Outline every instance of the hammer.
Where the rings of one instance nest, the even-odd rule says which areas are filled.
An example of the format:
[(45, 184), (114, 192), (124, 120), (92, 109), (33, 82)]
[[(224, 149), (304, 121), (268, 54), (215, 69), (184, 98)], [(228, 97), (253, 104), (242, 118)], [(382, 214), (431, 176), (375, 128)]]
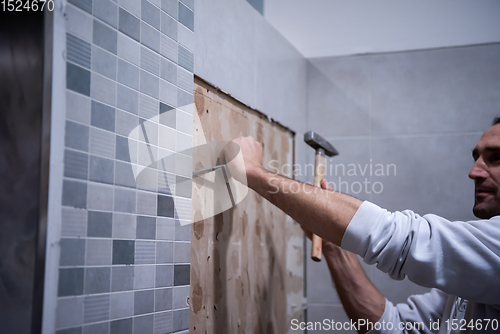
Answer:
[[(304, 141), (310, 146), (315, 149), (315, 161), (314, 184), (315, 187), (320, 187), (325, 174), (325, 162), (326, 156), (330, 157), (338, 155), (338, 151), (327, 141), (322, 137), (313, 131), (308, 131), (304, 136)], [(322, 253), (322, 239), (313, 233), (312, 240), (311, 257), (313, 261), (319, 262), (321, 261)]]

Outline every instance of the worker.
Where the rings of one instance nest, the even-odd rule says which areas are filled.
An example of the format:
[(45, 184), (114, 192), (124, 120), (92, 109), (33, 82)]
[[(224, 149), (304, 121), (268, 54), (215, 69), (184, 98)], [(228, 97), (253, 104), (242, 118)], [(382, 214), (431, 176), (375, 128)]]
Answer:
[[(310, 237), (313, 232), (324, 239), (323, 251), (342, 303), (347, 314), (358, 327), (353, 327), (360, 333), (473, 333), (477, 332), (500, 333), (500, 118), (495, 118), (493, 124), (483, 134), (473, 151), (474, 164), (469, 174), (475, 185), (475, 200), (473, 211), (478, 220), (464, 222), (458, 221), (453, 222), (432, 214), (421, 216), (409, 210), (398, 212), (390, 212), (368, 201), (363, 202), (353, 197), (327, 189), (328, 183), (323, 180), (321, 189), (267, 171), (262, 165), (262, 146), (251, 137), (241, 137), (232, 141), (239, 145), (243, 163), (228, 164), (233, 177), (247, 181), (249, 187), (278, 207), (298, 222)], [(364, 274), (355, 254), (360, 255), (367, 264), (377, 264), (377, 268), (386, 273), (393, 279), (400, 280), (406, 278), (421, 286), (433, 288), (428, 294), (410, 296), (406, 303), (394, 305), (379, 292)], [(226, 161), (236, 154), (233, 147), (225, 151)]]

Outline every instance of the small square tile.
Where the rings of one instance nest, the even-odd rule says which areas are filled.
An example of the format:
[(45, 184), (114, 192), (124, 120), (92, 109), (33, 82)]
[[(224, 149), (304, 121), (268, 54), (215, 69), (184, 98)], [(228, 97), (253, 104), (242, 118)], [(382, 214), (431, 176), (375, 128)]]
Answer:
[(185, 225), (181, 225), (179, 221), (177, 221), (175, 225), (175, 240), (178, 241), (190, 241), (191, 239), (191, 229), (192, 225), (191, 224)]
[(192, 194), (192, 181), (191, 179), (179, 176), (176, 176), (176, 188), (175, 192), (176, 196), (191, 198)]
[(141, 47), (141, 68), (157, 76), (159, 76), (160, 64), (160, 56), (155, 52), (151, 51), (151, 49), (145, 47)]
[(186, 242), (175, 242), (174, 245), (174, 254), (175, 254), (174, 258), (174, 262), (177, 263), (190, 263), (191, 248), (191, 244)]
[(91, 109), (91, 125), (106, 130), (113, 132), (115, 131), (115, 108), (100, 103), (92, 100)]
[(69, 298), (57, 299), (56, 317), (55, 315), (56, 320), (55, 324), (56, 328), (62, 328), (74, 326), (80, 326), (83, 322), (83, 297), (78, 297), (74, 298)]
[[(175, 187), (175, 177), (171, 181), (167, 173), (175, 173), (175, 158), (176, 156), (174, 152), (161, 149), (159, 149), (159, 157), (157, 165), (159, 170), (159, 180), (163, 181), (168, 180), (168, 184), (164, 183), (163, 185), (166, 185), (171, 187)], [(173, 194), (175, 189), (174, 190), (169, 194)]]
[(159, 119), (161, 124), (168, 126), (174, 129), (176, 128), (176, 112), (175, 108), (169, 105), (160, 102), (160, 115)]
[(97, 182), (104, 183), (113, 184), (114, 176), (114, 161), (112, 160), (95, 156), (90, 156), (90, 164), (89, 180)]
[(179, 45), (178, 50), (178, 60), (179, 66), (183, 67), (183, 68), (192, 73), (194, 69), (194, 56), (192, 52), (183, 47), (183, 46)]
[(110, 267), (91, 267), (89, 268), (85, 268), (85, 277), (84, 294), (90, 294), (110, 292), (110, 288), (111, 276)]
[(156, 235), (156, 217), (137, 216), (137, 229), (136, 234), (138, 239), (155, 239)]
[(70, 5), (66, 7), (66, 30), (70, 33), (81, 38), (86, 41), (91, 42), (92, 40), (92, 17), (78, 9)]
[(108, 295), (98, 295), (96, 296), (89, 296), (85, 297), (84, 302), (84, 323), (90, 323), (102, 321), (109, 320), (109, 316), (110, 296)]
[(157, 239), (160, 240), (174, 240), (175, 226), (175, 220), (172, 218), (164, 218), (158, 217), (157, 220)]
[(180, 219), (182, 224), (188, 224), (192, 221), (191, 220), (192, 202), (191, 199), (176, 197), (174, 201), (176, 210), (175, 212), (176, 214), (175, 218)]
[[(139, 121), (141, 125), (139, 132), (139, 141), (144, 142), (149, 146), (150, 144), (157, 145), (158, 141), (158, 124), (152, 121), (147, 120), (143, 118), (140, 118)], [(149, 158), (147, 165), (149, 165), (156, 160), (153, 159), (152, 162)], [(151, 158), (151, 152), (148, 152), (149, 157)], [(155, 153), (153, 153), (153, 157), (157, 157)], [(150, 151), (150, 149), (148, 146), (147, 150)]]
[(109, 185), (101, 184), (99, 183), (89, 182), (88, 187), (88, 193), (87, 200), (89, 209), (103, 211), (112, 211), (113, 207), (113, 187)]
[(159, 91), (159, 78), (143, 70), (141, 70), (140, 77), (140, 90), (141, 92), (150, 96), (154, 98), (158, 99)]
[(113, 238), (119, 238), (136, 239), (136, 219), (135, 215), (117, 213), (113, 213), (113, 230), (112, 234)]
[(178, 59), (178, 46), (177, 42), (167, 36), (163, 34), (161, 34), (160, 41), (160, 53), (165, 57), (171, 60), (172, 62), (177, 63)]
[(132, 318), (128, 318), (126, 319), (122, 319), (110, 322), (110, 334), (132, 334), (133, 326), (133, 320)]
[(192, 175), (192, 159), (191, 157), (180, 154), (176, 154), (176, 173), (182, 176), (189, 177), (193, 176)]
[(132, 157), (133, 162), (145, 167), (149, 167), (153, 168), (156, 164), (157, 161), (158, 151), (156, 146), (152, 146), (148, 143), (144, 143), (140, 142), (138, 144), (137, 158), (136, 162)]
[(174, 310), (177, 309), (189, 307), (187, 303), (187, 298), (189, 297), (190, 293), (190, 287), (188, 286), (184, 286), (180, 287), (174, 287), (173, 290), (173, 296), (172, 307)]
[(92, 14), (92, 0), (68, 0), (68, 2), (91, 14)]
[(177, 28), (178, 24), (176, 20), (170, 16), (162, 12), (161, 15), (161, 32), (165, 34), (174, 40), (177, 40)]
[(138, 192), (137, 195), (137, 213), (139, 214), (150, 215), (156, 215), (157, 210), (156, 209), (156, 193), (146, 192)]
[(183, 69), (184, 68), (179, 68), (178, 71), (178, 76), (177, 83), (178, 87), (188, 92), (193, 93), (194, 89), (193, 85), (194, 81), (194, 76), (192, 72), (189, 72)]
[(135, 271), (135, 276), (134, 289), (136, 290), (141, 289), (154, 288), (155, 284), (155, 273), (156, 269), (155, 265), (143, 265), (134, 267)]
[(194, 0), (181, 0), (183, 4), (187, 6), (189, 8), (194, 11)]
[(160, 51), (160, 32), (154, 28), (147, 24), (143, 22), (141, 22), (141, 44), (145, 45), (146, 46), (159, 53)]
[(168, 105), (177, 105), (177, 87), (170, 83), (162, 79), (160, 79), (160, 94), (159, 98), (160, 100)]
[(161, 9), (176, 19), (178, 18), (178, 0), (161, 0)]
[(195, 40), (193, 31), (190, 30), (180, 23), (178, 23), (178, 27), (177, 38), (178, 43), (187, 49), (193, 52), (194, 52), (195, 46)]
[(155, 290), (155, 312), (168, 310), (172, 309), (172, 288), (166, 288), (164, 289), (159, 289)]
[(119, 267), (112, 267), (112, 276), (111, 291), (124, 291), (133, 289), (134, 279), (134, 266), (121, 266)]
[[(158, 100), (143, 94), (140, 94), (139, 103), (139, 115), (147, 119), (148, 119), (147, 124), (148, 125), (152, 124), (154, 122), (151, 119), (156, 116), (158, 116), (159, 104)], [(149, 143), (150, 142), (154, 143), (154, 140), (149, 139)], [(156, 117), (154, 121), (157, 121)]]
[(155, 28), (159, 30), (160, 28), (160, 9), (156, 7), (150, 3), (146, 0), (142, 0), (141, 3), (141, 16), (142, 20), (143, 20)]
[(165, 80), (175, 85), (177, 82), (177, 65), (165, 58), (161, 57), (161, 62), (160, 77)]
[[(144, 168), (137, 176), (137, 185), (139, 189), (147, 190), (156, 192), (158, 188), (157, 180), (158, 182), (158, 170), (151, 168)], [(152, 208), (156, 209), (156, 197), (151, 204), (148, 198), (149, 203), (148, 208)], [(143, 204), (138, 198), (138, 209), (140, 205), (142, 211)], [(156, 210), (151, 214), (156, 216)]]
[[(192, 156), (193, 146), (193, 137), (184, 133), (178, 131), (176, 134), (176, 146), (177, 144), (176, 151), (179, 153), (184, 154), (182, 155)], [(188, 176), (190, 175), (187, 175), (183, 174), (183, 175)]]
[(173, 269), (174, 269), (172, 265), (157, 265), (156, 268), (156, 287), (171, 287), (173, 284)]
[(173, 331), (175, 332), (189, 328), (189, 309), (184, 309), (186, 310), (178, 310), (173, 312)]
[[(129, 162), (131, 161), (130, 157), (129, 142), (132, 141), (125, 137), (120, 136), (116, 136), (116, 156), (115, 158), (122, 161)], [(135, 185), (131, 186), (135, 188)], [(132, 169), (132, 167), (129, 168)], [(132, 143), (134, 142), (133, 140)], [(119, 184), (121, 183), (116, 183)]]
[(88, 97), (81, 95), (67, 89), (66, 96), (66, 119), (76, 121), (87, 125), (90, 124), (90, 101), (91, 101)]
[(90, 128), (90, 147), (89, 152), (93, 154), (109, 158), (115, 158), (115, 135), (107, 131), (95, 128)]
[(153, 325), (154, 317), (151, 313), (151, 315), (147, 315), (134, 318), (134, 333), (153, 333)]
[(87, 234), (87, 211), (85, 210), (70, 208), (62, 207), (61, 219), (62, 223), (61, 236), (74, 237), (85, 237)]
[(108, 0), (99, 0), (94, 2), (94, 16), (100, 19), (109, 24), (115, 28), (117, 27), (118, 17), (118, 9), (116, 4)]
[[(117, 50), (118, 56), (138, 66), (140, 65), (140, 54), (141, 46), (138, 42), (140, 34), (139, 28), (138, 27), (136, 33), (133, 31), (129, 33), (137, 35), (135, 40), (123, 33), (119, 32), (118, 35), (118, 45)], [(135, 19), (133, 24), (135, 23), (139, 27), (139, 19)], [(125, 23), (124, 29), (132, 29)], [(126, 13), (120, 15), (131, 15)], [(122, 9), (120, 9), (121, 14)]]
[(135, 249), (135, 264), (155, 264), (155, 241), (136, 240)]
[(109, 334), (109, 324), (108, 322), (105, 322), (101, 323), (88, 325), (83, 327), (83, 334)]
[(106, 25), (94, 19), (93, 26), (93, 43), (114, 54), (118, 53), (117, 52), (117, 32), (113, 29)]
[(87, 206), (87, 184), (83, 182), (64, 180), (63, 183), (62, 201), (62, 205), (65, 206), (85, 209)]
[(130, 163), (126, 163), (118, 161), (116, 161), (115, 164), (115, 184), (127, 187), (135, 188), (136, 187), (136, 183), (132, 169), (132, 167)]
[(66, 68), (66, 86), (67, 88), (83, 95), (90, 96), (90, 72), (83, 68), (72, 64), (68, 62)]
[(135, 191), (120, 187), (115, 187), (115, 197), (114, 210), (118, 212), (136, 213), (136, 196)]
[[(159, 171), (158, 178), (158, 192), (162, 194), (169, 195), (174, 195), (176, 190), (175, 177), (175, 175), (161, 171)], [(166, 159), (162, 159), (162, 163), (164, 160)]]
[(167, 312), (157, 313), (154, 316), (154, 333), (171, 333), (172, 331), (172, 320), (173, 322), (172, 316), (172, 312), (170, 311), (165, 311)]
[(86, 180), (88, 176), (88, 154), (78, 152), (66, 149), (64, 155), (64, 176), (68, 177), (81, 179)]
[(119, 0), (119, 5), (131, 13), (139, 18), (141, 17), (141, 5), (140, 1), (134, 0)]
[(94, 99), (109, 105), (114, 106), (116, 105), (116, 92), (117, 86), (116, 82), (98, 74), (92, 72), (91, 77), (91, 97)]
[(171, 128), (161, 125), (159, 125), (158, 130), (158, 136), (159, 138), (158, 143), (159, 147), (174, 151), (176, 150), (176, 139), (177, 135), (175, 130)]
[(113, 262), (112, 260), (113, 265), (118, 264), (134, 264), (134, 255), (135, 241), (131, 240), (113, 240)]
[(137, 315), (152, 313), (154, 310), (154, 290), (147, 290), (145, 291), (137, 291), (135, 292), (134, 303), (134, 314)]
[(170, 196), (158, 195), (157, 214), (158, 216), (167, 217), (174, 217), (174, 201), (172, 197)]
[(59, 266), (81, 266), (84, 264), (85, 246), (85, 239), (76, 239), (62, 238), (60, 241), (60, 248), (61, 246)]
[(192, 11), (182, 3), (179, 3), (179, 22), (186, 26), (188, 28), (192, 31), (194, 31), (194, 12)]
[(110, 79), (115, 80), (116, 78), (116, 56), (109, 52), (93, 45), (92, 50), (92, 70)]
[(93, 237), (110, 238), (112, 230), (112, 213), (108, 212), (90, 211), (88, 213), (88, 223), (87, 234), (89, 237)]
[(178, 108), (192, 115), (193, 114), (194, 98), (193, 94), (191, 94), (181, 89), (178, 89), (177, 104)]
[[(176, 129), (185, 133), (191, 135), (193, 132), (193, 115), (188, 114), (180, 110), (177, 110), (176, 121)], [(188, 146), (192, 147), (193, 143), (188, 138)], [(190, 135), (189, 138), (193, 138)]]
[(85, 68), (90, 69), (91, 55), (91, 47), (89, 43), (71, 34), (66, 34), (66, 43), (67, 49), (66, 54), (67, 60)]
[(60, 296), (83, 295), (84, 272), (84, 268), (69, 268), (67, 269), (59, 269), (58, 294)]
[(171, 242), (162, 242), (158, 241), (156, 244), (156, 263), (158, 264), (162, 264), (173, 263), (173, 243)]
[(111, 265), (112, 261), (112, 240), (106, 239), (87, 239), (86, 244), (86, 252), (85, 257), (86, 259), (85, 264), (88, 266), (107, 265)]
[[(138, 105), (139, 93), (136, 91), (124, 86), (118, 84), (117, 98), (117, 104), (118, 108), (119, 108), (134, 114), (138, 114)], [(119, 127), (119, 124), (117, 120), (116, 132), (123, 135), (128, 136), (133, 128), (138, 125), (138, 121), (136, 117), (133, 123), (133, 127), (128, 126), (124, 129)], [(119, 129), (123, 129), (120, 132)]]
[(190, 283), (190, 265), (175, 265), (174, 268), (174, 285), (176, 286), (189, 285)]
[(139, 68), (123, 60), (119, 59), (118, 62), (118, 82), (123, 84), (136, 90), (140, 89), (139, 88)]
[(66, 121), (65, 136), (65, 147), (72, 148), (78, 150), (84, 151), (88, 151), (89, 137), (89, 127), (74, 122)]
[(134, 315), (134, 292), (125, 292), (121, 293), (110, 294), (110, 318), (113, 319), (129, 317)]

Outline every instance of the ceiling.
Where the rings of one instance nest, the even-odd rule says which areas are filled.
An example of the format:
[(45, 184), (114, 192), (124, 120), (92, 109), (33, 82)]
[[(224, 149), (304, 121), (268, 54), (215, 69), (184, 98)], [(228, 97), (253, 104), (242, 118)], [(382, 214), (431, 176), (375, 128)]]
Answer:
[(428, 49), (500, 42), (500, 0), (381, 0), (377, 1), (347, 0), (264, 0), (264, 17), (307, 58)]

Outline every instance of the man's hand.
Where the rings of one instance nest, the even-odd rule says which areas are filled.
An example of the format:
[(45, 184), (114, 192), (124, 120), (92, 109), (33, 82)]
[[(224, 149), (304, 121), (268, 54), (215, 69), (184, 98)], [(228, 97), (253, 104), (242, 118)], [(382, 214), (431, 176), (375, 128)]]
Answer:
[[(238, 180), (248, 179), (249, 184), (251, 182), (251, 178), (264, 170), (262, 159), (262, 147), (261, 143), (257, 142), (253, 137), (249, 136), (250, 137), (240, 137), (231, 141), (224, 149), (222, 152), (225, 160), (228, 164), (232, 176)], [(240, 157), (236, 157), (240, 154)]]

